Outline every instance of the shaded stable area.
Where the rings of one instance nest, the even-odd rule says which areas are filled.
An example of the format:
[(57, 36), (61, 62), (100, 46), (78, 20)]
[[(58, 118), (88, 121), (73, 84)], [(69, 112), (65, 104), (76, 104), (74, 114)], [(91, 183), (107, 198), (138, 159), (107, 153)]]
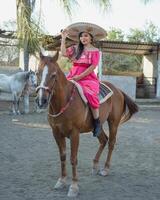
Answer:
[[(143, 56), (142, 66), (143, 70), (142, 76), (138, 77), (135, 77), (137, 83), (134, 84), (136, 89), (134, 89), (132, 85), (127, 85), (127, 87), (132, 87), (130, 89), (129, 95), (134, 99), (137, 98), (160, 98), (160, 43), (146, 43), (136, 42), (114, 41), (109, 41), (103, 40), (101, 41), (95, 42), (95, 46), (99, 48), (101, 50), (102, 54), (109, 53), (125, 54), (134, 55), (139, 55)], [(60, 36), (57, 36), (53, 37), (49, 37), (52, 38), (52, 42), (49, 42), (44, 45), (46, 49), (51, 50), (55, 50), (59, 49), (60, 45)], [(99, 75), (102, 79), (103, 64), (102, 62), (99, 67)], [(121, 79), (120, 82), (118, 77), (117, 80), (117, 86), (120, 86), (121, 89), (125, 89), (123, 84), (121, 84)], [(67, 46), (73, 45), (75, 43), (74, 42), (68, 39), (67, 42)], [(126, 78), (126, 76), (125, 75), (122, 79)], [(132, 80), (134, 77), (130, 76)], [(133, 98), (133, 93), (134, 93), (134, 97)], [(128, 88), (127, 89), (126, 91), (128, 91)], [(114, 80), (113, 83), (115, 83)]]
[[(135, 77), (136, 80), (135, 87), (130, 86), (132, 91), (128, 94), (133, 94), (134, 92), (134, 99), (137, 98), (160, 98), (160, 43), (145, 43), (135, 42), (115, 41), (111, 41), (103, 40), (101, 41), (95, 42), (95, 46), (96, 46), (101, 50), (103, 54), (108, 53), (117, 53), (135, 55), (142, 55), (143, 57), (143, 73), (141, 77)], [(58, 50), (60, 49), (61, 37), (60, 35), (53, 36), (47, 35), (43, 35), (43, 45), (46, 50), (53, 51)], [(2, 30), (0, 30), (0, 38), (5, 39), (12, 39), (16, 40), (16, 36), (14, 32)], [(38, 62), (37, 60), (34, 56), (30, 56), (30, 58), (29, 65), (31, 69), (36, 70), (37, 68)], [(19, 65), (21, 69), (24, 69), (24, 64), (23, 60), (24, 52), (21, 51), (20, 54)], [(71, 45), (75, 44), (75, 42), (69, 39), (68, 38), (66, 44), (68, 48)], [(102, 73), (103, 67), (102, 62), (99, 67), (99, 74), (100, 78), (102, 77)], [(124, 86), (119, 85), (119, 81), (118, 80), (117, 85), (121, 87), (119, 88), (124, 88)], [(5, 45), (9, 45), (11, 44), (5, 43)], [(0, 44), (0, 45), (4, 45), (4, 43)], [(130, 78), (133, 79), (133, 77)], [(137, 89), (132, 89), (135, 88)]]
[[(128, 123), (121, 125), (118, 132), (117, 141), (113, 155), (112, 163), (110, 172), (108, 177), (92, 176), (91, 174), (92, 160), (96, 152), (98, 143), (97, 139), (90, 134), (85, 134), (80, 136), (80, 144), (78, 158), (78, 168), (80, 193), (76, 200), (90, 200), (94, 199), (103, 200), (118, 200), (122, 199), (127, 200), (159, 200), (160, 194), (159, 188), (160, 182), (159, 176), (160, 172), (160, 158), (159, 154), (160, 138), (159, 132), (160, 128), (160, 107), (154, 109), (146, 108), (141, 109)], [(13, 116), (7, 114), (4, 108), (7, 108), (7, 104), (0, 104), (0, 199), (5, 200), (52, 200), (67, 200), (66, 196), (71, 179), (71, 169), (69, 156), (70, 152), (69, 140), (67, 140), (67, 169), (68, 173), (67, 188), (56, 192), (53, 188), (59, 176), (60, 166), (58, 150), (47, 121), (47, 113), (45, 112), (39, 114), (34, 112), (27, 115)], [(101, 168), (106, 158), (107, 146), (100, 161)], [(105, 124), (105, 129), (107, 133), (107, 124)]]

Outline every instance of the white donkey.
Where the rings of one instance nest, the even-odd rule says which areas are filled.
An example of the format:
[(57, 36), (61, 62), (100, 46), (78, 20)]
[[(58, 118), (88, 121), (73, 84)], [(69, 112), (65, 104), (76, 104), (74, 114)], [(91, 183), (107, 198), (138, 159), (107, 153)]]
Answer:
[(37, 80), (36, 73), (30, 70), (31, 71), (18, 72), (12, 75), (0, 74), (0, 92), (11, 93), (12, 95), (12, 110), (13, 114), (20, 114), (19, 107), (20, 98), (23, 92), (24, 98), (24, 103), (25, 109), (24, 107), (24, 112), (27, 113), (29, 112), (29, 96), (31, 92), (37, 85)]

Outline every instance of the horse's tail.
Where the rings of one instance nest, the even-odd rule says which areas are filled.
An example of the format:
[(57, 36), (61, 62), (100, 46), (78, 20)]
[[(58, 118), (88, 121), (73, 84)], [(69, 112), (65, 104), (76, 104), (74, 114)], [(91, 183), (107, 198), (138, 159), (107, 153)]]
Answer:
[(127, 95), (122, 91), (121, 91), (124, 97), (124, 110), (123, 115), (120, 122), (121, 124), (129, 120), (132, 116), (134, 114), (139, 111), (138, 105)]

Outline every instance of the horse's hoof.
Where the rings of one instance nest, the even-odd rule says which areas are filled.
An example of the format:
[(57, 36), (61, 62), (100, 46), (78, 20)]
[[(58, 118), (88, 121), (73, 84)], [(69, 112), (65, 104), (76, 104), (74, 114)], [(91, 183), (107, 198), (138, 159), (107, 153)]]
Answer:
[(107, 176), (109, 173), (109, 169), (102, 169), (99, 171), (99, 175), (102, 176)]
[(19, 111), (18, 110), (16, 114), (18, 115), (21, 115), (21, 112)]
[(77, 196), (79, 192), (79, 187), (77, 186), (72, 186), (72, 184), (69, 188), (69, 190), (67, 196), (70, 197), (77, 197)]
[(11, 110), (10, 115), (14, 115), (14, 116), (18, 114), (14, 111), (12, 111)]
[(99, 169), (95, 168), (92, 168), (92, 172), (91, 173), (92, 175), (96, 175), (99, 174)]
[(55, 186), (54, 185), (54, 189), (63, 189), (66, 185), (66, 180), (59, 178)]

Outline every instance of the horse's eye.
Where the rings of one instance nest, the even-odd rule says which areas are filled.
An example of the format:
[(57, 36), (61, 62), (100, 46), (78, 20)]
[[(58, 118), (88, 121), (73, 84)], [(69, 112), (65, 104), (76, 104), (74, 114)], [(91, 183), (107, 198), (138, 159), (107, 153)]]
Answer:
[(52, 79), (56, 77), (56, 73), (52, 73), (50, 76), (51, 80)]
[(40, 72), (37, 71), (36, 74), (37, 77), (40, 77)]

